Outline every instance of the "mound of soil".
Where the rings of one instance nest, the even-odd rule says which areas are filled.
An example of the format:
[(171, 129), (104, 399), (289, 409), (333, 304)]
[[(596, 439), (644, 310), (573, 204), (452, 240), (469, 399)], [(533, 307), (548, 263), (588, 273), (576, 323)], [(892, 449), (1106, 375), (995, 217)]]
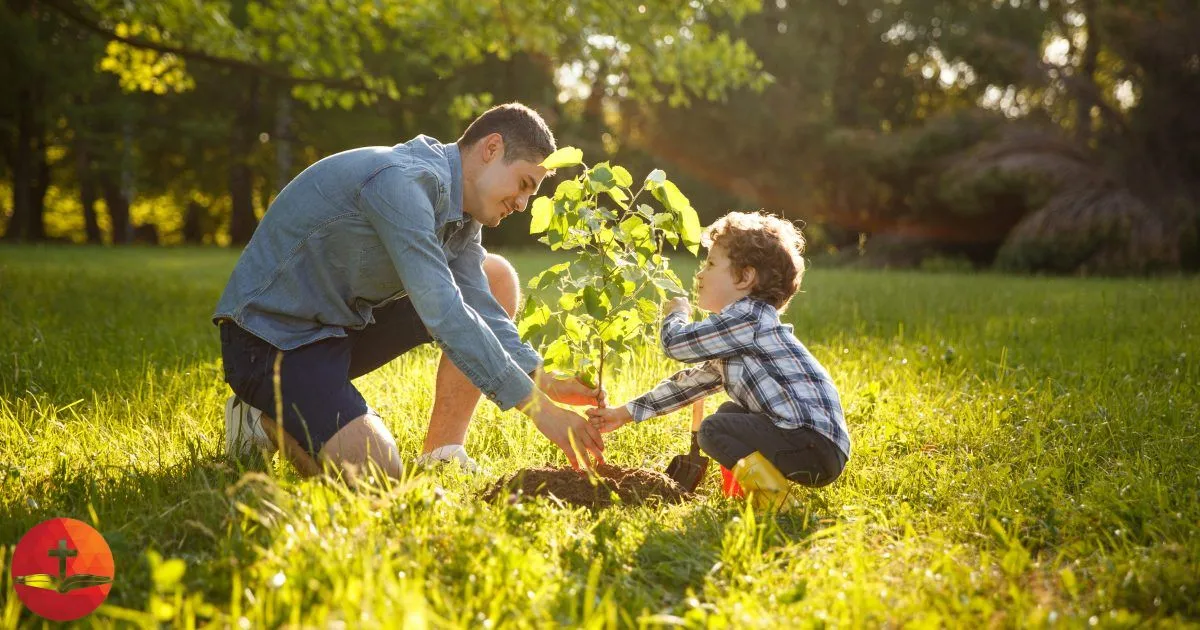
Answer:
[(661, 472), (638, 468), (625, 468), (606, 464), (597, 467), (591, 477), (585, 471), (577, 471), (570, 468), (553, 468), (547, 467), (523, 469), (499, 480), (485, 491), (483, 499), (490, 501), (499, 496), (525, 495), (530, 496), (553, 496), (567, 503), (588, 507), (606, 507), (614, 503), (613, 492), (617, 495), (619, 503), (638, 504), (649, 501), (661, 501), (671, 503), (679, 503), (692, 496), (670, 478)]

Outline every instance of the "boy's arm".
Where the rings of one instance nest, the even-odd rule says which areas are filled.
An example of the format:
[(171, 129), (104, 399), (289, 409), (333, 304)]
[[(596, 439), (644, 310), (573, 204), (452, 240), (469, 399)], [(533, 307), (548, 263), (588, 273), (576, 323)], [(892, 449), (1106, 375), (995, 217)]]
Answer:
[(720, 390), (723, 384), (723, 377), (719, 365), (713, 360), (701, 365), (683, 370), (662, 381), (651, 391), (630, 401), (626, 405), (633, 419), (638, 422), (674, 411)]
[(755, 314), (746, 301), (734, 305), (699, 322), (689, 324), (687, 313), (680, 311), (673, 311), (664, 318), (660, 333), (662, 346), (666, 355), (673, 359), (685, 362), (696, 362), (728, 357), (744, 353), (753, 346), (755, 335)]

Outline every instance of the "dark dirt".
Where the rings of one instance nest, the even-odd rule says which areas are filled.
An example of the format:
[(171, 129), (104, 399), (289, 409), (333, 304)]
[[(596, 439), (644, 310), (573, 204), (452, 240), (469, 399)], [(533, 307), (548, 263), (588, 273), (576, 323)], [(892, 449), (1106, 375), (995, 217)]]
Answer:
[(658, 501), (670, 503), (679, 503), (692, 497), (681, 486), (661, 472), (638, 468), (625, 468), (609, 465), (600, 465), (594, 472), (599, 476), (590, 478), (586, 472), (565, 468), (534, 468), (524, 469), (500, 479), (485, 491), (484, 500), (491, 501), (500, 496), (553, 496), (567, 503), (587, 507), (607, 507), (615, 503), (611, 493), (616, 493), (619, 503), (630, 504)]

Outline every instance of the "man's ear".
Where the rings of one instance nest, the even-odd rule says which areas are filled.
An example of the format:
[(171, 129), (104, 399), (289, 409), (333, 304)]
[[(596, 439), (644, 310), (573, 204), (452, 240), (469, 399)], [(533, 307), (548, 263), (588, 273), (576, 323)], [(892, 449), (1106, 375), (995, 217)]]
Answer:
[(754, 287), (757, 279), (756, 269), (748, 266), (742, 269), (740, 273), (740, 277), (735, 281), (734, 286), (739, 290), (749, 290)]
[(489, 163), (498, 158), (502, 158), (504, 154), (504, 140), (502, 135), (497, 132), (490, 134), (482, 139), (482, 151), (481, 156), (484, 163)]

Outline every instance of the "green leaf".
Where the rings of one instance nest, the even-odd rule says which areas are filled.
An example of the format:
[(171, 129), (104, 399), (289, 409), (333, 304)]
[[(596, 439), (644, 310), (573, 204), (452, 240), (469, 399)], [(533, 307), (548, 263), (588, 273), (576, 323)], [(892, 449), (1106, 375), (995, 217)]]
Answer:
[(618, 165), (611, 167), (616, 185), (627, 188), (631, 186), (633, 180), (631, 175), (628, 170)]
[(576, 293), (564, 292), (559, 298), (558, 303), (560, 308), (566, 311), (573, 310), (578, 300), (578, 296)]
[(620, 227), (623, 232), (628, 235), (629, 239), (633, 241), (641, 241), (647, 239), (649, 235), (649, 228), (641, 217), (634, 215), (629, 217), (620, 223)]
[(679, 287), (679, 282), (670, 277), (664, 276), (654, 276), (652, 279), (654, 286), (659, 288), (670, 294), (677, 295), (683, 295), (683, 287)]
[(652, 324), (657, 322), (659, 311), (659, 307), (651, 300), (644, 298), (637, 299), (637, 306), (639, 319), (644, 323), (648, 324)]
[(625, 297), (626, 293), (625, 289), (626, 289), (624, 282), (609, 282), (604, 289), (604, 295), (608, 298), (609, 304), (614, 305), (620, 304), (621, 300)]
[(681, 210), (682, 220), (681, 238), (689, 250), (694, 255), (698, 255), (699, 246), (701, 234), (701, 226), (699, 220), (698, 215), (694, 209), (689, 206)]
[(669, 210), (676, 212), (681, 212), (683, 208), (690, 207), (690, 202), (672, 181), (664, 181), (661, 186), (653, 191), (654, 196), (660, 200)]
[(553, 214), (553, 202), (547, 196), (542, 196), (535, 199), (531, 212), (530, 234), (538, 234), (547, 230), (550, 225), (551, 218)]
[(566, 338), (560, 337), (551, 342), (543, 353), (543, 359), (551, 368), (564, 369), (569, 369), (571, 354), (569, 344)]
[(624, 339), (625, 333), (624, 319), (615, 319), (610, 321), (609, 325), (603, 330), (600, 336), (602, 341), (606, 342)]
[(578, 165), (582, 163), (583, 155), (580, 149), (573, 147), (562, 147), (551, 154), (539, 164), (548, 170)]
[(578, 341), (583, 341), (587, 339), (588, 331), (582, 320), (578, 317), (569, 314), (566, 315), (563, 327), (569, 337)]
[(612, 171), (608, 166), (602, 164), (594, 167), (587, 173), (588, 181), (588, 188), (596, 193), (604, 192), (612, 188), (615, 184), (615, 178)]
[(606, 191), (614, 201), (618, 203), (623, 208), (627, 207), (626, 202), (629, 198), (621, 188), (614, 187), (609, 189)]
[[(678, 276), (672, 269), (668, 268), (664, 268), (662, 272), (677, 286), (682, 287), (682, 281)], [(667, 261), (664, 261), (664, 267), (665, 267)], [(680, 294), (684, 293), (680, 288)]]
[(595, 366), (590, 366), (576, 373), (576, 378), (582, 383), (588, 387), (593, 389), (597, 387), (597, 370)]
[(549, 268), (541, 272), (530, 281), (527, 285), (528, 288), (534, 290), (540, 290), (548, 288), (558, 283), (561, 277), (562, 272), (569, 267), (570, 263), (560, 263)]
[(663, 184), (666, 180), (666, 175), (664, 171), (660, 169), (654, 169), (647, 175), (646, 180), (647, 183), (651, 183), (657, 185)]
[(575, 201), (582, 200), (584, 188), (583, 184), (576, 179), (570, 179), (562, 182), (557, 186), (554, 195), (555, 199), (567, 199)]
[(664, 229), (663, 234), (669, 243), (670, 242), (672, 246), (677, 246), (679, 243), (679, 234), (672, 230), (668, 230)]
[(585, 307), (589, 315), (598, 320), (603, 320), (608, 313), (608, 309), (604, 303), (601, 291), (592, 286), (587, 286), (583, 292), (583, 296)]
[(548, 322), (550, 315), (550, 309), (544, 305), (538, 305), (531, 312), (523, 316), (518, 325), (518, 331), (521, 338), (527, 341), (531, 337), (537, 334), (542, 327)]

